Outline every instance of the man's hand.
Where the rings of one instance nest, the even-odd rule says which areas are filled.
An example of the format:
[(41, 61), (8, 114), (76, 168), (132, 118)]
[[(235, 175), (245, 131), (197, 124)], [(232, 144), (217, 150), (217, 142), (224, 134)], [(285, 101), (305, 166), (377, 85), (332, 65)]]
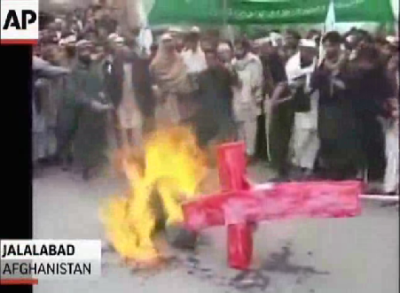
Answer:
[(342, 90), (344, 90), (346, 87), (345, 83), (340, 79), (334, 77), (331, 79), (332, 85), (333, 85), (338, 88)]
[(99, 98), (103, 100), (105, 100), (106, 97), (105, 96), (104, 92), (100, 92), (99, 94)]
[(389, 60), (388, 65), (388, 70), (391, 72), (396, 72), (398, 69), (398, 64), (399, 58), (398, 56), (394, 56)]
[(252, 95), (256, 95), (257, 93), (260, 89), (260, 87), (256, 86), (254, 87), (252, 87), (251, 92)]
[(158, 86), (153, 86), (153, 92), (155, 96), (157, 101), (160, 103), (164, 103), (166, 100), (166, 94), (162, 92)]
[(293, 96), (291, 96), (284, 98), (275, 100), (271, 100), (270, 105), (273, 109), (274, 108), (280, 105), (293, 99)]
[(114, 109), (114, 107), (110, 104), (104, 104), (98, 101), (94, 100), (91, 103), (91, 107), (94, 111), (99, 112), (103, 112), (108, 111)]

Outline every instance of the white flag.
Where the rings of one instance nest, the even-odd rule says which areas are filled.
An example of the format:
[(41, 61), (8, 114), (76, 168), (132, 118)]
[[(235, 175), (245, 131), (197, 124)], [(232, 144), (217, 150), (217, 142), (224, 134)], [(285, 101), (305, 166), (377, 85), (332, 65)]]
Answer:
[(319, 57), (318, 64), (319, 66), (324, 58), (324, 55), (325, 53), (323, 49), (322, 42), (323, 37), (327, 32), (335, 30), (335, 24), (336, 22), (335, 17), (334, 0), (331, 0), (329, 4), (328, 10), (324, 26), (324, 30), (322, 36), (320, 40), (319, 47)]
[(334, 4), (334, 0), (331, 0), (328, 9), (327, 16), (325, 22), (325, 32), (327, 32), (335, 30), (335, 25), (336, 21)]

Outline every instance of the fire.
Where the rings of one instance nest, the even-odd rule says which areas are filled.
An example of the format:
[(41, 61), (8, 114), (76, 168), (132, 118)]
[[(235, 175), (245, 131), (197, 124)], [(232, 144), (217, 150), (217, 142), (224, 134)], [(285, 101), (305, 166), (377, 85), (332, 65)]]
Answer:
[(152, 238), (157, 220), (157, 215), (152, 204), (152, 196), (157, 192), (163, 205), (167, 225), (184, 222), (181, 206), (182, 201), (192, 199), (199, 191), (200, 184), (207, 175), (208, 170), (205, 153), (198, 148), (195, 137), (189, 128), (176, 126), (171, 128), (156, 131), (145, 140), (144, 155), (139, 159), (135, 159), (131, 150), (123, 152), (122, 161), (122, 168), (129, 181), (130, 189), (128, 195), (124, 197), (111, 197), (101, 211), (101, 217), (108, 238), (117, 251), (124, 259), (136, 262), (144, 262), (151, 261), (160, 257), (159, 253)]

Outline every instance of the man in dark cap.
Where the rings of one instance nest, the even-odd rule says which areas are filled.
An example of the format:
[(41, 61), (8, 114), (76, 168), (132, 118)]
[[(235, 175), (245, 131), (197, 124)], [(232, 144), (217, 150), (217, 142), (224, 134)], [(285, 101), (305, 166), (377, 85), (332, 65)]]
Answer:
[(385, 108), (389, 100), (395, 96), (391, 82), (386, 71), (386, 66), (382, 61), (379, 51), (372, 45), (366, 44), (358, 50), (353, 66), (355, 74), (351, 81), (350, 93), (354, 97), (356, 105), (356, 109), (355, 113), (359, 129), (362, 160), (362, 168), (367, 171), (369, 183), (381, 183), (383, 179), (386, 166), (385, 151), (385, 144), (382, 124), (378, 120), (379, 117), (383, 117), (388, 114)]
[(319, 160), (319, 175), (324, 178), (334, 180), (339, 180), (354, 179), (357, 175), (359, 160), (359, 153), (356, 122), (355, 116), (353, 110), (353, 101), (346, 89), (346, 66), (348, 62), (348, 54), (341, 48), (344, 40), (340, 34), (334, 30), (324, 35), (322, 41), (324, 52), (324, 57), (318, 67), (314, 72), (312, 85), (314, 89), (319, 90), (318, 127), (318, 133), (320, 141)]
[(74, 158), (83, 171), (83, 177), (85, 180), (89, 179), (94, 169), (99, 166), (105, 158), (105, 154), (107, 143), (106, 129), (107, 117), (107, 112), (113, 108), (109, 102), (105, 99), (102, 86), (102, 80), (97, 69), (93, 66), (92, 61), (93, 44), (87, 40), (81, 40), (76, 44), (78, 60), (67, 80), (66, 89), (64, 93), (63, 102), (64, 111), (59, 120), (59, 152), (62, 154), (67, 154), (72, 142), (74, 147)]
[(299, 43), (301, 39), (300, 35), (297, 31), (293, 30), (288, 30), (285, 32), (284, 43), (285, 61), (286, 61), (297, 53), (299, 49)]

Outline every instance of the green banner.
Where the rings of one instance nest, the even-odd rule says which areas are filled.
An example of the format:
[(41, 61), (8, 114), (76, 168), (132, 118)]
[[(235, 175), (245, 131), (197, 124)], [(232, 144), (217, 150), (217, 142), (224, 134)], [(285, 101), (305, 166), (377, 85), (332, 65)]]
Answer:
[[(278, 24), (303, 23), (312, 24), (325, 22), (330, 0), (156, 0), (149, 14), (149, 24), (178, 24), (182, 23), (191, 24), (221, 24), (225, 21), (230, 24)], [(390, 22), (394, 21), (394, 17), (391, 5), (390, 0), (334, 0), (336, 19), (337, 22)]]
[(234, 24), (277, 24), (300, 23), (321, 23), (325, 21), (329, 4), (329, 0), (246, 0), (228, 0), (228, 22)]
[(390, 0), (335, 0), (334, 2), (336, 22), (393, 22), (395, 21), (393, 12), (391, 2)]
[(190, 24), (223, 24), (224, 19), (223, 6), (223, 2), (220, 0), (156, 0), (148, 16), (149, 23), (153, 25), (164, 24), (183, 24), (181, 23)]

